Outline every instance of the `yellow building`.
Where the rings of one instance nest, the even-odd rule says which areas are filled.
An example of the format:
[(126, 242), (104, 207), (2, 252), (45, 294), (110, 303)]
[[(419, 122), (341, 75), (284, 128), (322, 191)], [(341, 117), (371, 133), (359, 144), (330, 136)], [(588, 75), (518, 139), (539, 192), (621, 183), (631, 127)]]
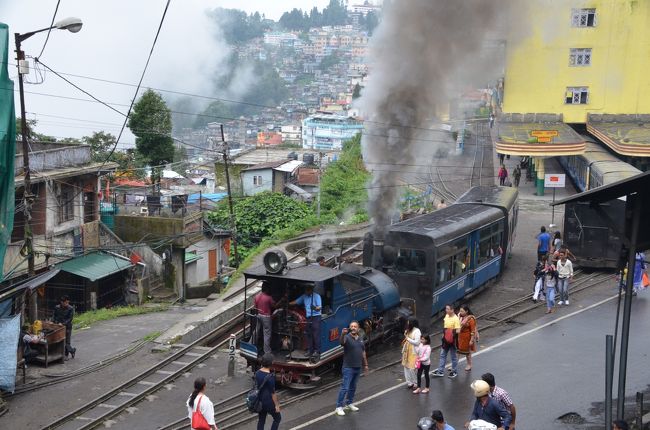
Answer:
[[(515, 155), (531, 155), (539, 157), (536, 161), (538, 180), (543, 177), (543, 157), (583, 153), (585, 142), (566, 124), (586, 124), (586, 129), (623, 156), (650, 156), (650, 0), (526, 0), (522, 9), (529, 19), (517, 21), (526, 23), (517, 27), (515, 23), (507, 41), (506, 66), (499, 128), (494, 139), (497, 152)], [(557, 131), (564, 139), (537, 141), (533, 135), (534, 130)]]
[(529, 31), (519, 40), (508, 40), (507, 62), (503, 111), (514, 113), (562, 113), (564, 123), (587, 123), (589, 114), (645, 114), (650, 112), (650, 0), (526, 0), (528, 14), (533, 14)]

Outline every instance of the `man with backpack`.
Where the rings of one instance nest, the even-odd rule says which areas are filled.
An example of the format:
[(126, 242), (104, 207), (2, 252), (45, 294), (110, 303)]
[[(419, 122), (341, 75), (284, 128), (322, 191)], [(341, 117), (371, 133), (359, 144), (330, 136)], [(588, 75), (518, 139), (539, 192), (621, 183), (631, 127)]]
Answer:
[(439, 377), (443, 377), (448, 353), (451, 353), (451, 361), (452, 367), (448, 376), (450, 378), (455, 378), (457, 374), (458, 357), (456, 352), (457, 348), (457, 337), (461, 327), (460, 319), (456, 314), (452, 304), (447, 304), (445, 307), (445, 314), (443, 325), (444, 329), (443, 331), (442, 344), (438, 369), (433, 372), (433, 376)]
[(247, 396), (247, 405), (250, 411), (258, 413), (258, 429), (264, 429), (267, 416), (269, 413), (273, 419), (271, 430), (277, 430), (281, 421), (280, 404), (275, 389), (275, 376), (271, 369), (273, 362), (273, 354), (265, 354), (262, 358), (261, 367), (255, 374), (255, 384), (256, 388), (250, 391)]

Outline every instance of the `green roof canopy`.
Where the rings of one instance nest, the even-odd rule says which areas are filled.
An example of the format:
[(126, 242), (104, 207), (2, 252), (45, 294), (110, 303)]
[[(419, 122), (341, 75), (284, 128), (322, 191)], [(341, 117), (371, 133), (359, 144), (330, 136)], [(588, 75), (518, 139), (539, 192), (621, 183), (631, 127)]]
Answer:
[(132, 266), (131, 262), (108, 254), (96, 252), (72, 259), (56, 265), (56, 267), (62, 271), (70, 273), (87, 279), (91, 281), (95, 281), (129, 268)]
[(185, 255), (185, 264), (188, 264), (198, 260), (203, 259), (203, 257), (199, 255), (196, 254), (198, 253), (190, 252), (186, 252)]

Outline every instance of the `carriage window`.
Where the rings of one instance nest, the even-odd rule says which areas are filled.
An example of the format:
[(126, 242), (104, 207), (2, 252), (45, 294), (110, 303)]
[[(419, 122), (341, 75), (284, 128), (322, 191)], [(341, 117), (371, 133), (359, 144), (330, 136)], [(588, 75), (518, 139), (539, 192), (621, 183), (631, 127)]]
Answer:
[(501, 245), (503, 233), (503, 222), (500, 221), (489, 226), (485, 227), (480, 230), (480, 235), (478, 263), (480, 264), (485, 262), (502, 253)]
[(407, 249), (402, 248), (398, 252), (395, 262), (395, 267), (398, 272), (415, 273), (422, 274), (426, 272), (426, 254), (424, 250)]
[(443, 260), (442, 260), (437, 263), (437, 281), (438, 285), (441, 285), (452, 279), (452, 274), (451, 270), (452, 266), (452, 258), (448, 258)]

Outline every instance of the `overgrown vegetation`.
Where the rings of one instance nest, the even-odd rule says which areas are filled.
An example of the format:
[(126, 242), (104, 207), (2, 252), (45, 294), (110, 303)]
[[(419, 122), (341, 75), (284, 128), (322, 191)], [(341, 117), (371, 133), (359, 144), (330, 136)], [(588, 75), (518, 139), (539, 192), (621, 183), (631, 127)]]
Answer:
[(106, 308), (90, 311), (75, 315), (73, 321), (73, 328), (86, 328), (98, 322), (125, 316), (138, 315), (167, 310), (169, 306), (165, 304), (160, 304), (153, 306), (124, 306), (120, 307)]

